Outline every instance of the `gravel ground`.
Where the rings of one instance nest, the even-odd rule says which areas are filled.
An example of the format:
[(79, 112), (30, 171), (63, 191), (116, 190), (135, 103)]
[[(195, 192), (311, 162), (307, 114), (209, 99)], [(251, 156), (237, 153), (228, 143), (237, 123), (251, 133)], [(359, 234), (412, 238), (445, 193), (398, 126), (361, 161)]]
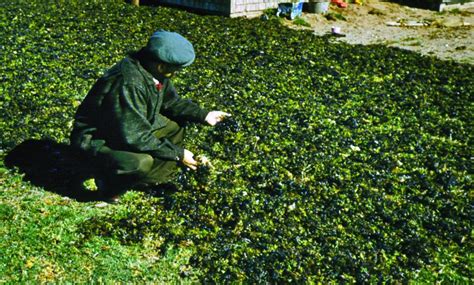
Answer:
[[(452, 60), (465, 63), (474, 64), (474, 5), (464, 5), (457, 9), (451, 9), (440, 12), (424, 9), (419, 9), (379, 0), (365, 0), (363, 5), (349, 4), (347, 8), (340, 8), (332, 4), (327, 14), (303, 13), (302, 17), (311, 27), (300, 26), (289, 20), (285, 20), (287, 25), (296, 29), (312, 29), (316, 35), (331, 34), (331, 27), (340, 27), (343, 37), (336, 37), (335, 40), (355, 44), (380, 44), (412, 50), (423, 54), (437, 57), (444, 60)], [(341, 16), (345, 19), (327, 19)]]

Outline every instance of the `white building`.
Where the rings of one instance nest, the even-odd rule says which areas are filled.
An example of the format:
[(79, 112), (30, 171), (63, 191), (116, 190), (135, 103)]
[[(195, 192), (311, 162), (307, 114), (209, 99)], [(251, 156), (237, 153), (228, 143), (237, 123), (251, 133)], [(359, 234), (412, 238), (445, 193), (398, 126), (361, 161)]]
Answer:
[[(285, 3), (292, 2), (292, 0), (221, 0), (159, 0), (158, 3), (194, 9), (209, 13), (224, 15), (232, 17), (249, 16), (249, 17), (256, 16), (262, 13), (263, 10), (270, 8), (277, 8), (279, 3)], [(305, 0), (293, 1), (294, 2), (308, 2)]]

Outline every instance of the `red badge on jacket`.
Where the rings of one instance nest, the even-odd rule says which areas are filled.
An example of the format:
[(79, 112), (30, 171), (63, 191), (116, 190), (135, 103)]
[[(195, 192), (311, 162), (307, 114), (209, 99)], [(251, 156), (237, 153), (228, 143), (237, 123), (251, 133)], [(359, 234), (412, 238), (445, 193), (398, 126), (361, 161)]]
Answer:
[(155, 83), (157, 84), (155, 85), (158, 91), (161, 91), (163, 87), (163, 84), (161, 82), (157, 82), (159, 83)]

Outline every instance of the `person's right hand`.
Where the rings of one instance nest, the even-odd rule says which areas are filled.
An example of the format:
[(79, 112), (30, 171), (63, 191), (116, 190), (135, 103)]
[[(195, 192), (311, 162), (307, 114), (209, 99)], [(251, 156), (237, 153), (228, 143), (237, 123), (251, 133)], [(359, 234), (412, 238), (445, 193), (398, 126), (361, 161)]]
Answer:
[(205, 120), (209, 125), (214, 126), (218, 123), (222, 121), (227, 117), (229, 117), (232, 115), (230, 114), (225, 112), (219, 111), (212, 111), (208, 113), (205, 119)]
[(198, 162), (194, 159), (194, 154), (188, 150), (186, 149), (184, 149), (184, 156), (182, 161), (184, 165), (190, 168), (190, 169), (195, 170), (197, 169)]

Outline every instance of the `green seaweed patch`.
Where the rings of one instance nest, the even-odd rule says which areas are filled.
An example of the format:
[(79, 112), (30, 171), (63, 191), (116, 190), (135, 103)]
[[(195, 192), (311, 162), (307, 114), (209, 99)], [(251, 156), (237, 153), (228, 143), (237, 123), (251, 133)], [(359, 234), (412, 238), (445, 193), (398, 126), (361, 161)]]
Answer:
[[(197, 61), (178, 76), (175, 83), (182, 96), (198, 101), (205, 107), (231, 112), (233, 119), (215, 127), (189, 126), (186, 143), (194, 152), (210, 158), (214, 167), (193, 172), (183, 169), (176, 178), (175, 189), (158, 188), (147, 194), (134, 194), (123, 200), (126, 210), (106, 212), (88, 220), (81, 227), (85, 240), (99, 236), (108, 237), (126, 244), (138, 244), (161, 251), (174, 246), (192, 248), (191, 266), (200, 270), (204, 282), (245, 282), (254, 283), (321, 282), (394, 283), (415, 280), (438, 280), (467, 282), (472, 274), (469, 264), (472, 208), (469, 192), (472, 187), (472, 102), (473, 66), (444, 61), (402, 50), (377, 46), (352, 46), (315, 36), (309, 31), (293, 31), (273, 21), (197, 15), (162, 7), (133, 7), (120, 1), (71, 1), (67, 3), (43, 1), (9, 1), (2, 5), (0, 51), (10, 57), (0, 67), (1, 93), (0, 110), (1, 148), (7, 150), (27, 138), (49, 137), (67, 143), (75, 109), (95, 80), (109, 67), (131, 50), (141, 47), (155, 29), (162, 28), (179, 32), (192, 41), (197, 53)], [(3, 218), (11, 217), (11, 210), (5, 206), (0, 211)]]

